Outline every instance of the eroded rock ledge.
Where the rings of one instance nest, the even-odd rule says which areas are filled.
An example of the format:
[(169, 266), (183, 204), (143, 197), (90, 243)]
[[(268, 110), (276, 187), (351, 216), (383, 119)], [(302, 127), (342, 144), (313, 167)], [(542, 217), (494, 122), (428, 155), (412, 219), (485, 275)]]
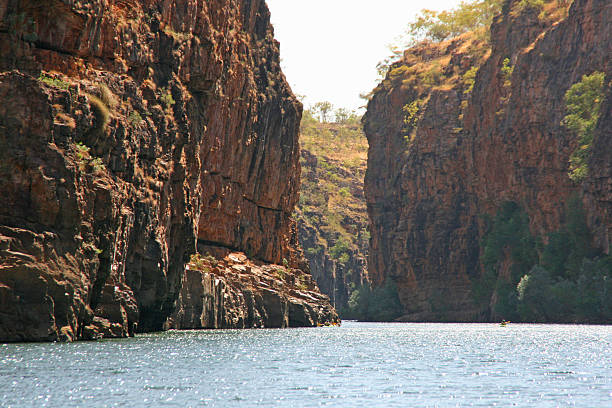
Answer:
[(305, 273), (301, 270), (278, 265), (251, 262), (244, 253), (230, 253), (220, 261), (211, 256), (201, 257), (189, 264), (184, 275), (177, 308), (166, 324), (166, 328), (181, 329), (229, 328), (268, 328), (307, 327), (334, 324), (338, 323), (338, 317), (329, 302), (329, 298), (320, 293), (310, 274)]

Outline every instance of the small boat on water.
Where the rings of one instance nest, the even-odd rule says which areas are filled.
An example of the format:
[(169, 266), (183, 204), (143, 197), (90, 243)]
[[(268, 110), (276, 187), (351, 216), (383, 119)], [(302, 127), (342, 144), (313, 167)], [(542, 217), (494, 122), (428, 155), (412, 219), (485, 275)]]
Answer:
[(501, 327), (506, 327), (507, 325), (508, 323), (509, 325), (510, 321), (502, 320), (500, 324)]

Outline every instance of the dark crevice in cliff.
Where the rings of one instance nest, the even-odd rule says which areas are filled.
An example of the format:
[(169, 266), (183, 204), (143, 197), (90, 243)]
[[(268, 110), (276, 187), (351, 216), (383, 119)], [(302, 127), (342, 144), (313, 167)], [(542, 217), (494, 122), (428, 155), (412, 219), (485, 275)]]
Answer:
[(257, 208), (261, 209), (275, 212), (282, 213), (288, 216), (291, 215), (288, 213), (283, 211), (282, 209), (274, 208), (263, 206), (259, 204), (255, 201), (245, 196), (243, 198), (247, 201), (257, 206)]

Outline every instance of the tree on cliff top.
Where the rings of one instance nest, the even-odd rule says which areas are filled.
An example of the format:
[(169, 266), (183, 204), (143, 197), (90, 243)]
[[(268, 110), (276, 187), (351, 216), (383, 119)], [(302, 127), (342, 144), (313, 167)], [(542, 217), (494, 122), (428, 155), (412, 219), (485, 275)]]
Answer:
[(494, 16), (500, 13), (504, 0), (474, 0), (470, 1), (463, 1), (454, 9), (438, 12), (424, 8), (414, 21), (408, 24), (407, 30), (400, 38), (397, 44), (389, 45), (391, 55), (377, 64), (377, 70), (381, 80), (385, 77), (391, 65), (403, 55), (402, 49), (409, 48), (422, 41), (429, 41), (440, 42), (467, 32), (481, 30), (483, 35), (488, 33), (488, 29)]
[(468, 2), (462, 1), (457, 8), (446, 11), (438, 12), (424, 8), (414, 22), (410, 23), (406, 34), (410, 37), (411, 41), (415, 42), (424, 40), (441, 41), (454, 37), (469, 31), (474, 31), (480, 28), (489, 26), (494, 16), (500, 12), (504, 0), (482, 0)]

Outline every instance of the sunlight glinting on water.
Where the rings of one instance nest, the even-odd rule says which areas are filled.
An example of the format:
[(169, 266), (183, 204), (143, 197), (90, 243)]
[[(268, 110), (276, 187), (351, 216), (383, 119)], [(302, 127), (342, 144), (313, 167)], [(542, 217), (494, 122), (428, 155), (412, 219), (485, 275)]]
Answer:
[(345, 407), (398, 406), (606, 406), (612, 396), (612, 328), (604, 326), (513, 325), (504, 328), (489, 324), (375, 324), (347, 322), (341, 328), (171, 332), (138, 336), (134, 339), (68, 344), (12, 344), (0, 346), (0, 406), (62, 407), (67, 406), (133, 407), (162, 406), (188, 407), (193, 406), (283, 406), (300, 407), (323, 406)]

